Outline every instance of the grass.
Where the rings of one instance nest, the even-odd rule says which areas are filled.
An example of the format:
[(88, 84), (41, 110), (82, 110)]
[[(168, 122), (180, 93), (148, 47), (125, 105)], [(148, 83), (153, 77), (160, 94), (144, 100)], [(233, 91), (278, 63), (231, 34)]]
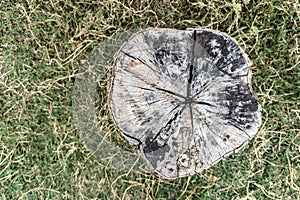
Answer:
[[(0, 199), (226, 199), (300, 199), (300, 9), (300, 0), (240, 0), (225, 1), (221, 0), (203, 1), (184, 0), (144, 1), (110, 0), (106, 1), (96, 0), (61, 1), (57, 0), (40, 1), (2, 0), (0, 4), (0, 165)], [(243, 151), (233, 155), (201, 174), (169, 182), (147, 174), (136, 174), (116, 171), (101, 163), (83, 146), (75, 127), (72, 112), (72, 92), (74, 81), (80, 67), (80, 61), (86, 58), (89, 52), (101, 42), (115, 33), (145, 26), (184, 29), (191, 27), (206, 27), (226, 32), (235, 38), (246, 51), (253, 62), (253, 87), (263, 108), (263, 123), (257, 135)], [(115, 140), (122, 140), (117, 135)]]

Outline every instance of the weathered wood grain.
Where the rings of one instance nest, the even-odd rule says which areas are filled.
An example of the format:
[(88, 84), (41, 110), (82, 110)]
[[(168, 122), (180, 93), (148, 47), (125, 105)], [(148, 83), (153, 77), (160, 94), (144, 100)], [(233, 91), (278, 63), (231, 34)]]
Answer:
[(167, 179), (173, 179), (199, 173), (241, 148), (256, 134), (261, 123), (261, 109), (251, 87), (251, 72), (249, 67), (252, 63), (234, 39), (223, 33), (207, 29), (196, 29), (180, 30), (151, 28), (134, 34), (121, 48), (114, 58), (114, 65), (109, 90), (109, 105), (113, 120), (123, 136), (139, 149), (138, 153), (146, 160), (152, 170)]

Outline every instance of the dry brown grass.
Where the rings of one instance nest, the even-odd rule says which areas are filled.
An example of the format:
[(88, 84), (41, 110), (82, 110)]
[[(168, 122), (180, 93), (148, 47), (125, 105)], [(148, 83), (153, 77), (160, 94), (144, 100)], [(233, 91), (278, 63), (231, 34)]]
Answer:
[[(96, 0), (61, 1), (57, 0), (39, 1), (19, 0), (15, 1), (4, 0), (0, 2), (0, 163), (0, 199), (7, 199), (300, 199), (300, 85), (300, 4), (298, 0), (234, 0), (229, 2), (221, 0), (205, 1), (180, 0), (175, 1), (165, 0), (161, 1), (113, 0), (106, 1)], [(263, 125), (255, 138), (245, 149), (201, 174), (174, 181), (166, 181), (150, 175), (118, 172), (98, 162), (83, 146), (75, 128), (72, 113), (72, 88), (80, 66), (80, 61), (86, 58), (89, 52), (105, 39), (121, 31), (149, 26), (183, 29), (190, 27), (206, 27), (226, 32), (237, 39), (253, 61), (253, 85), (263, 109)]]

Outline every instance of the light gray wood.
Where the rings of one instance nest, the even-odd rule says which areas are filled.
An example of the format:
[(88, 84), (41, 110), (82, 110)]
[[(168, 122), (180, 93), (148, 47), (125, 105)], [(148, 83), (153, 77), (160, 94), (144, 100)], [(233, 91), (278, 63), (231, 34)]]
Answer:
[(233, 38), (224, 33), (206, 29), (193, 29), (183, 30), (151, 28), (134, 34), (120, 49), (115, 55), (109, 91), (109, 106), (113, 120), (123, 136), (138, 149), (137, 153), (143, 157), (154, 172), (167, 179), (172, 179), (199, 173), (243, 147), (257, 132), (261, 123), (261, 108), (251, 87), (251, 72), (248, 66), (252, 64), (248, 57)]

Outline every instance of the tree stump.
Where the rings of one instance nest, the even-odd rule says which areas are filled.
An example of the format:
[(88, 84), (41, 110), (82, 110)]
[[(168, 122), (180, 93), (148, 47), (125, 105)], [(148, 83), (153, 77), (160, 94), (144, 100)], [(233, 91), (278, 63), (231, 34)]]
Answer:
[(120, 49), (114, 56), (114, 63), (109, 88), (109, 107), (114, 122), (124, 137), (137, 148), (137, 153), (144, 158), (149, 166), (154, 172), (167, 179), (172, 179), (200, 173), (241, 148), (257, 133), (261, 123), (261, 109), (257, 99), (251, 87), (251, 72), (249, 68), (252, 64), (248, 57), (233, 38), (224, 33), (208, 29), (196, 29), (178, 30), (172, 29), (150, 28), (134, 34)]

